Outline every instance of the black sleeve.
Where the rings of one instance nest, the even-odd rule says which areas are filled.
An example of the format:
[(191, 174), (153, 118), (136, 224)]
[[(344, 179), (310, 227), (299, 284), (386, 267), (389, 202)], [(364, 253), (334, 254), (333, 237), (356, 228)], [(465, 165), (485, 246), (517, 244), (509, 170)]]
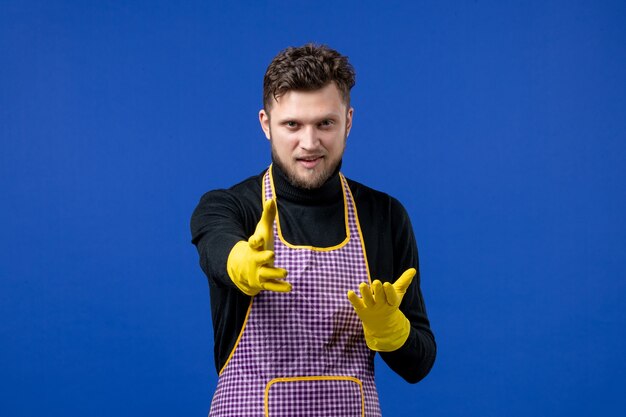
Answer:
[(436, 345), (427, 315), (420, 287), (420, 277), (417, 247), (412, 227), (407, 212), (397, 200), (390, 198), (390, 217), (392, 234), (393, 262), (393, 271), (390, 280), (394, 281), (407, 269), (413, 267), (418, 271), (407, 291), (400, 306), (401, 310), (411, 323), (411, 329), (408, 339), (400, 349), (392, 352), (381, 352), (380, 355), (390, 368), (410, 383), (416, 383), (422, 379), (428, 374), (434, 363), (436, 354)]
[(208, 279), (218, 286), (234, 286), (226, 272), (226, 262), (231, 249), (239, 241), (247, 239), (245, 227), (238, 200), (225, 190), (214, 190), (203, 195), (191, 218), (192, 243), (197, 247), (201, 267)]
[(217, 190), (206, 193), (201, 199), (191, 218), (191, 228), (192, 242), (197, 248), (201, 267), (208, 279), (211, 303), (211, 311), (214, 335), (214, 356), (216, 371), (220, 371), (233, 349), (244, 322), (251, 298), (240, 291), (229, 278), (226, 271), (227, 258), (233, 246), (240, 240), (245, 240), (253, 233), (261, 214), (260, 183), (257, 179), (249, 179), (228, 190)]

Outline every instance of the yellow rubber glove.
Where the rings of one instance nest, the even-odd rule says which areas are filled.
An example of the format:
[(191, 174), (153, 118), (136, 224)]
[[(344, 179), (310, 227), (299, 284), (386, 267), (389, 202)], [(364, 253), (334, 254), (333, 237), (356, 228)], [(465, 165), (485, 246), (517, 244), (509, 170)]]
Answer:
[(375, 280), (370, 287), (367, 283), (361, 283), (359, 287), (362, 298), (359, 298), (351, 289), (347, 294), (348, 298), (362, 322), (366, 342), (369, 348), (375, 351), (387, 352), (397, 350), (406, 342), (410, 332), (410, 323), (404, 314), (399, 310), (399, 306), (406, 291), (416, 273), (415, 268), (410, 268), (403, 273), (397, 281), (392, 284), (387, 282), (383, 284), (379, 280)]
[(276, 213), (276, 204), (274, 200), (269, 200), (264, 203), (262, 215), (253, 235), (246, 241), (238, 241), (231, 251), (227, 260), (227, 271), (230, 278), (241, 291), (248, 295), (253, 296), (264, 290), (283, 292), (291, 292), (291, 284), (285, 281), (287, 270), (273, 267), (274, 258), (273, 243), (274, 239), (273, 232), (273, 224)]

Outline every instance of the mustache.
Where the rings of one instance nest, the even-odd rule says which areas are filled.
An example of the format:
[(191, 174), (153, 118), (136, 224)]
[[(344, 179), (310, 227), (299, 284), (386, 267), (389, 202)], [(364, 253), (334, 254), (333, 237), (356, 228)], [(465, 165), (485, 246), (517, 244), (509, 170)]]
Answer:
[(299, 159), (312, 160), (324, 157), (327, 155), (323, 152), (318, 152), (316, 153), (300, 153), (295, 155), (294, 157), (295, 159)]

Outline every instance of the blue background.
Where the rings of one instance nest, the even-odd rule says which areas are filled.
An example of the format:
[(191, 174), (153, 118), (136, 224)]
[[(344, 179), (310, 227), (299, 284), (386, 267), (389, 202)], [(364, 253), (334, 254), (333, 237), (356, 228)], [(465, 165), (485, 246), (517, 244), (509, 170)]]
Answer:
[(431, 374), (418, 385), (408, 385), (378, 360), (377, 375), (383, 411), (388, 416), (622, 416), (626, 411), (626, 256), (625, 140), (626, 130), (626, 3), (618, 1), (301, 2), (147, 2), (2, 1), (0, 12), (0, 416), (205, 416), (216, 383), (208, 291), (187, 226), (192, 210), (205, 190), (228, 186), (266, 167), (270, 150), (257, 122), (264, 69), (279, 49), (312, 41), (328, 44), (349, 56), (358, 73), (353, 93), (354, 123), (342, 169), (347, 176), (400, 198), (410, 214), (420, 248), (422, 287), (440, 352)]

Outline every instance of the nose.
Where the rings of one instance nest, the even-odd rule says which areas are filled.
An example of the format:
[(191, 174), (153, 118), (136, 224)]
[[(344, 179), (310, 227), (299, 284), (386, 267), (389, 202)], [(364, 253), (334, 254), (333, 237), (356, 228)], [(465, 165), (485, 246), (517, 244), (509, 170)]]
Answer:
[(307, 128), (303, 129), (301, 133), (302, 135), (299, 144), (301, 149), (307, 150), (311, 150), (317, 148), (319, 141), (318, 133), (316, 128), (312, 126), (308, 126)]

